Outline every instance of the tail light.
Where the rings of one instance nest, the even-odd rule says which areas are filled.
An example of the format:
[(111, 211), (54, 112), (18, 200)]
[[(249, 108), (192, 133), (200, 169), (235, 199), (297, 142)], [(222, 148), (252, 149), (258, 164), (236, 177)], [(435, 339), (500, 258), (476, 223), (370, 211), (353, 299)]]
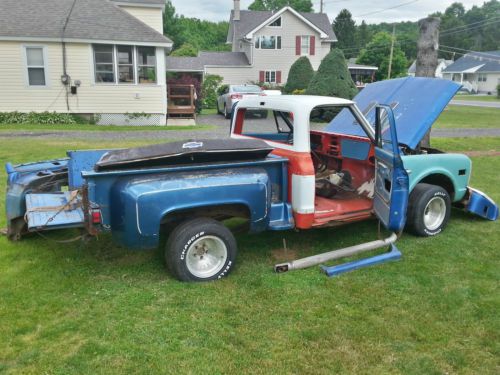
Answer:
[(92, 209), (91, 212), (91, 216), (92, 224), (101, 224), (102, 222), (102, 218), (101, 211), (97, 209)]
[(240, 94), (231, 94), (230, 98), (233, 99), (242, 99), (243, 96)]

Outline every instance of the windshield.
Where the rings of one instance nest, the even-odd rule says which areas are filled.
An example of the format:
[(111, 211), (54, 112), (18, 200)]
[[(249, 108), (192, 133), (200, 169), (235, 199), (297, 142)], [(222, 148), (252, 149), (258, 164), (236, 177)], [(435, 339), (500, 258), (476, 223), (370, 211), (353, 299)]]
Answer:
[(261, 92), (261, 88), (259, 86), (253, 85), (244, 85), (240, 86), (234, 86), (232, 87), (232, 91), (238, 93), (259, 93)]

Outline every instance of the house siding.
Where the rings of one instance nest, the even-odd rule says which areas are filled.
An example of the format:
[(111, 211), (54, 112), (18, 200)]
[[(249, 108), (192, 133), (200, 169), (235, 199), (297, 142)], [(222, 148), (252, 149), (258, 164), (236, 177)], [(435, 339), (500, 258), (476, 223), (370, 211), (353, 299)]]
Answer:
[[(60, 78), (63, 73), (62, 62), (62, 47), (60, 43), (29, 43), (0, 41), (0, 111), (41, 112), (45, 111), (66, 112), (81, 114), (118, 114), (143, 112), (149, 114), (157, 114), (163, 117), (160, 124), (164, 123), (166, 111), (165, 63), (163, 48), (157, 48), (158, 85), (130, 85), (94, 84), (92, 45), (88, 44), (67, 43), (67, 71), (73, 82), (80, 79), (81, 83), (77, 95), (69, 95), (69, 112), (66, 103), (65, 88)], [(26, 68), (24, 58), (24, 45), (46, 46), (47, 51), (48, 87), (28, 87), (26, 80)]]
[[(250, 62), (254, 64), (249, 68), (226, 68), (228, 67), (215, 68), (207, 67), (205, 71), (209, 74), (218, 74), (224, 77), (224, 82), (228, 84), (238, 84), (259, 81), (259, 72), (269, 70), (281, 71), (282, 79), (282, 84), (286, 83), (291, 65), (300, 57), (296, 53), (296, 37), (304, 35), (314, 36), (314, 48), (315, 54), (307, 56), (311, 62), (314, 70), (317, 70), (323, 58), (330, 52), (331, 46), (331, 42), (322, 42), (319, 33), (294, 15), (289, 11), (282, 13), (282, 26), (277, 28), (265, 26), (254, 34), (254, 42), (258, 36), (281, 36), (281, 44), (282, 48), (279, 50), (272, 50), (254, 49), (254, 43), (242, 43), (242, 49), (239, 45), (240, 41), (233, 41), (233, 51), (245, 52)], [(251, 51), (249, 47), (253, 49), (253, 56)]]
[(481, 92), (486, 93), (490, 92), (494, 94), (496, 93), (496, 88), (500, 83), (500, 73), (484, 73), (486, 76), (486, 82), (478, 82), (478, 91)]
[(147, 25), (151, 27), (161, 34), (163, 34), (163, 12), (161, 8), (141, 7), (120, 5), (121, 8)]

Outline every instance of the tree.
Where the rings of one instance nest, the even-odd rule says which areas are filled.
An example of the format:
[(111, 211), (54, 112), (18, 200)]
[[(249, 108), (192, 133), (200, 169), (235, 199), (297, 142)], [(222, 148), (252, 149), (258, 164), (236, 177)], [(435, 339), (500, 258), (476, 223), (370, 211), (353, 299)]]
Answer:
[(355, 56), (355, 53), (348, 51), (355, 51), (354, 49), (356, 46), (356, 27), (355, 22), (352, 18), (352, 14), (346, 9), (342, 9), (333, 22), (332, 27), (337, 37), (338, 41), (336, 47), (341, 49), (344, 53), (347, 58)]
[(313, 5), (311, 0), (255, 0), (247, 9), (256, 11), (269, 10), (278, 10), (286, 6), (290, 6), (297, 11), (302, 12), (313, 12)]
[(332, 96), (351, 99), (358, 93), (357, 89), (352, 79), (346, 63), (345, 57), (340, 49), (333, 49), (322, 61), (317, 72), (311, 81), (305, 94), (311, 95)]
[[(357, 58), (357, 63), (376, 66), (379, 68), (376, 74), (376, 79), (379, 80), (387, 79), (390, 53), (392, 38), (391, 34), (384, 32), (380, 32), (375, 35), (369, 44), (362, 50), (358, 59)], [(402, 76), (406, 75), (408, 62), (404, 53), (401, 49), (398, 43), (395, 43), (393, 55), (392, 68), (391, 67), (392, 77)]]
[(218, 94), (217, 90), (223, 81), (223, 77), (216, 75), (206, 75), (203, 81), (201, 89), (202, 100), (203, 108), (216, 108)]
[(359, 27), (357, 28), (356, 37), (356, 46), (359, 47), (364, 48), (369, 43), (371, 36), (370, 29), (369, 31), (368, 26), (364, 20), (363, 20)]
[(309, 60), (306, 56), (302, 56), (291, 66), (287, 82), (284, 88), (285, 93), (292, 93), (296, 90), (304, 90), (308, 88), (310, 82), (314, 75), (314, 71), (312, 66)]
[(184, 43), (181, 47), (173, 51), (170, 55), (173, 56), (190, 56), (194, 57), (198, 55), (198, 50), (196, 47), (189, 43)]

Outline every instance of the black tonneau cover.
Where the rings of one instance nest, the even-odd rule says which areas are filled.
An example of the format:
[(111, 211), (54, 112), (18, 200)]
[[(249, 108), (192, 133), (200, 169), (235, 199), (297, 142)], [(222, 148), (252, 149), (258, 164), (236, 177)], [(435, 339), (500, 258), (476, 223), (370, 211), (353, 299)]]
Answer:
[(99, 171), (155, 167), (199, 163), (216, 162), (239, 161), (263, 159), (274, 149), (262, 140), (242, 139), (223, 139), (221, 140), (193, 140), (169, 143), (111, 151), (103, 155), (99, 161), (95, 164), (95, 170)]

